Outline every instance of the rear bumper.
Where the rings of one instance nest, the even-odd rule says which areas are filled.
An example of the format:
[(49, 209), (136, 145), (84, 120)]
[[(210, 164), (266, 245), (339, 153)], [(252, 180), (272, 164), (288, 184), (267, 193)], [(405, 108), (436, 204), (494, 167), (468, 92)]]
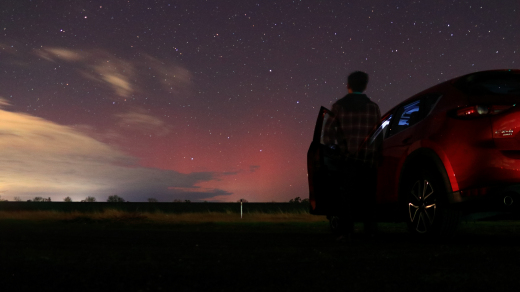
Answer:
[(456, 192), (452, 194), (451, 199), (453, 206), (460, 208), (467, 214), (474, 213), (488, 212), (509, 213), (520, 213), (520, 184), (519, 184), (505, 186), (474, 189)]

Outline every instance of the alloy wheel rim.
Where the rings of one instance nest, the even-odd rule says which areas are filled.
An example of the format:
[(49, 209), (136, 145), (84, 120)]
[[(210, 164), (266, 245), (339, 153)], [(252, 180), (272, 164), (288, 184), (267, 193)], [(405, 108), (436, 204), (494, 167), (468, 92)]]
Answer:
[(421, 233), (426, 233), (431, 227), (435, 220), (436, 208), (436, 201), (433, 188), (431, 184), (428, 180), (424, 179), (425, 180), (419, 180), (415, 182), (413, 187), (410, 192), (411, 196), (409, 196), (409, 214), (411, 223), (416, 232)]

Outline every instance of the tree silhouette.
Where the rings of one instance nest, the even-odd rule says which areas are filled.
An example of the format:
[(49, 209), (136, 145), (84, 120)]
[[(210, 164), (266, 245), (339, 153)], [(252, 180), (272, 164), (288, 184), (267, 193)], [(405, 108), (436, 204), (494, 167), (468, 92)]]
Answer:
[(88, 196), (86, 199), (81, 201), (82, 202), (96, 202), (96, 198), (94, 197)]
[(290, 198), (289, 203), (296, 203), (309, 204), (310, 202), (308, 198), (302, 199), (299, 197), (295, 197), (297, 198), (291, 199)]
[(68, 197), (64, 198), (64, 202), (72, 202), (72, 199), (71, 198), (67, 196)]
[(116, 195), (113, 195), (108, 197), (107, 202), (111, 202), (118, 203), (124, 202), (126, 201), (122, 198)]
[(49, 197), (50, 198), (45, 198), (41, 197), (37, 196), (39, 197), (35, 197), (32, 201), (33, 202), (51, 202), (51, 198)]
[(300, 197), (297, 197), (293, 199), (290, 199), (289, 203), (301, 203), (301, 201), (302, 201)]
[(147, 198), (148, 202), (153, 203), (155, 203), (159, 201), (155, 198), (148, 198), (148, 200)]

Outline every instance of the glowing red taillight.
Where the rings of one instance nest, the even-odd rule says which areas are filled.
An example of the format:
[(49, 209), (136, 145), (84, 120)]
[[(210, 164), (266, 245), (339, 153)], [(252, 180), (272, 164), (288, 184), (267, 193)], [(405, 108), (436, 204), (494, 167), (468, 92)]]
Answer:
[(472, 116), (478, 113), (475, 108), (476, 107), (469, 107), (465, 108), (457, 110), (457, 116), (461, 117), (462, 116)]
[(457, 110), (456, 112), (456, 116), (459, 117), (475, 117), (489, 115), (494, 115), (500, 113), (509, 109), (517, 105), (515, 104), (513, 105), (476, 105), (462, 108)]

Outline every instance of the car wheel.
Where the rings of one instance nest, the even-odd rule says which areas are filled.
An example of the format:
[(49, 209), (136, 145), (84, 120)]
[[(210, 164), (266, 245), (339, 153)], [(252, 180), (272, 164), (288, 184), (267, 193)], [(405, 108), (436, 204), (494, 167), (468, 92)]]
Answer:
[(420, 235), (443, 236), (449, 236), (453, 235), (460, 220), (460, 212), (450, 205), (447, 198), (447, 191), (439, 175), (432, 171), (425, 170), (421, 170), (409, 176), (404, 190), (405, 194), (407, 221), (408, 228), (412, 233)]

